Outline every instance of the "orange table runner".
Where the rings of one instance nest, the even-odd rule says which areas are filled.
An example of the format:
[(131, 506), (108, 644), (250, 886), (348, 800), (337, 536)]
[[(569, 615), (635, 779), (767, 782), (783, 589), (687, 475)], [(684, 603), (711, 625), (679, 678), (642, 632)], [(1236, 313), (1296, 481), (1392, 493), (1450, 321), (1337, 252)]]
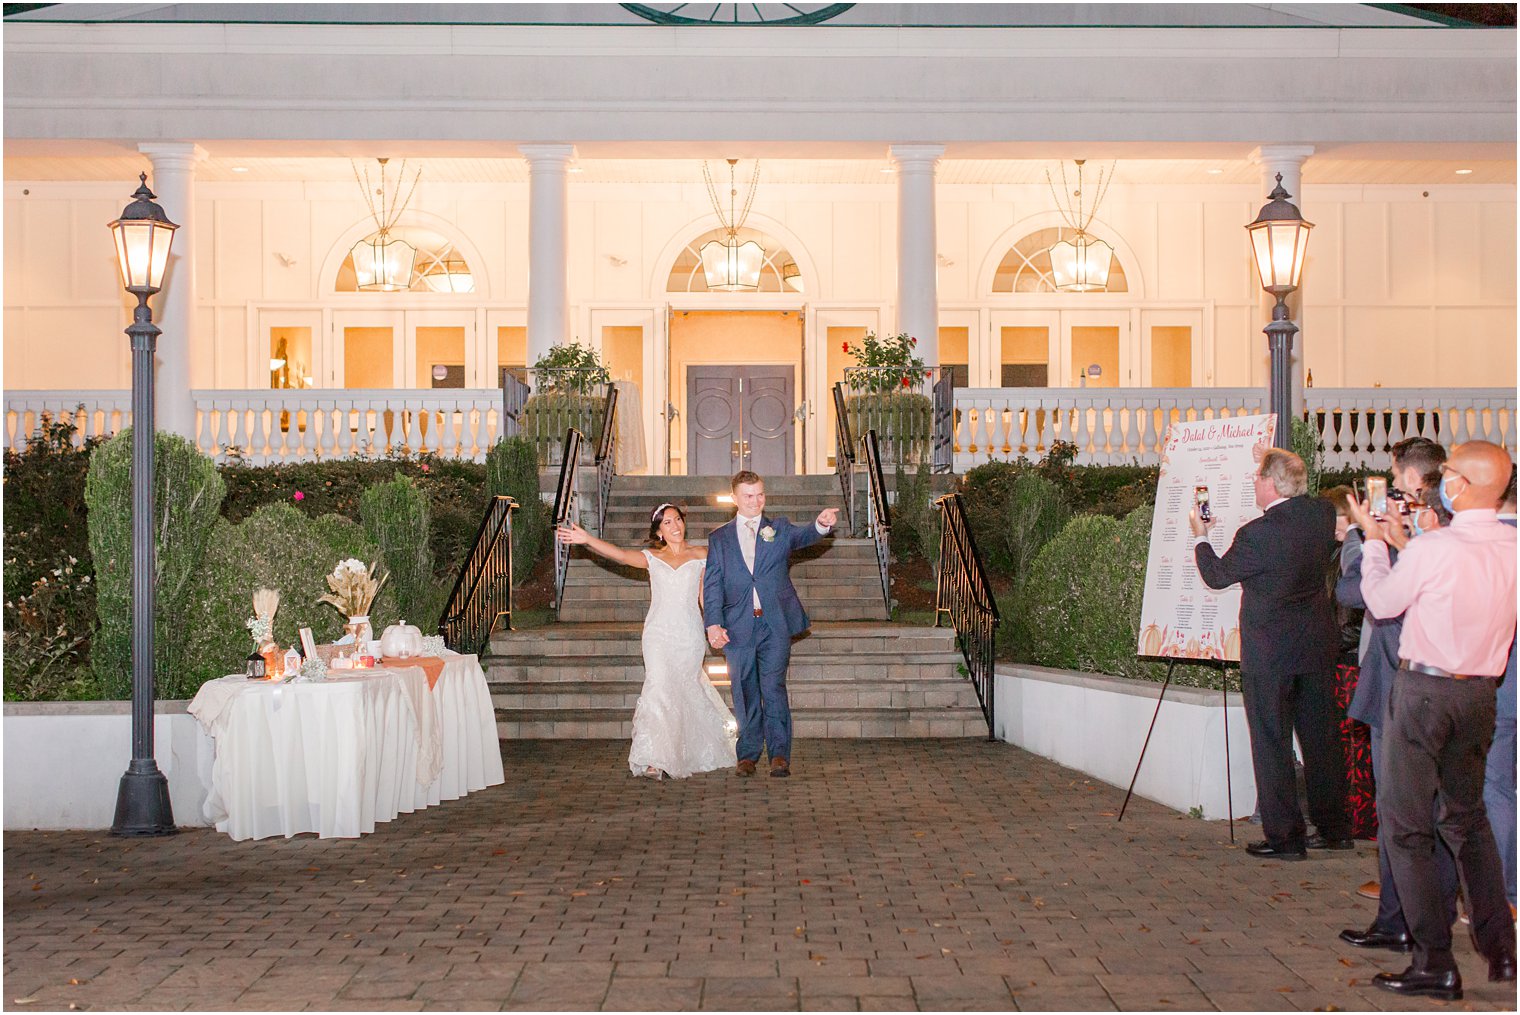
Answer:
[(434, 688), (445, 666), (445, 660), (440, 657), (418, 656), (404, 659), (388, 659), (383, 662), (383, 668), (396, 669), (407, 667), (417, 667), (422, 669), (428, 681), (430, 691)]

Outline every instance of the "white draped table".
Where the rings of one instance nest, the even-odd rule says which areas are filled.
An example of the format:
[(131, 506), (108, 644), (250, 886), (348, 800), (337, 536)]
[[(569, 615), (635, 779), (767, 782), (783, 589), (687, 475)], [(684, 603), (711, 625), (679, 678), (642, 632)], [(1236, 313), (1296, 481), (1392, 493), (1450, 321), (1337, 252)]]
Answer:
[(354, 837), (373, 831), (376, 823), (504, 782), (493, 706), (483, 672), (475, 656), (445, 653), (443, 671), (430, 689), (423, 669), (398, 663), (374, 671), (334, 671), (322, 682), (275, 683), (233, 675), (205, 683), (188, 708), (214, 738), (215, 754), (205, 816), (237, 841), (314, 832), (321, 837)]

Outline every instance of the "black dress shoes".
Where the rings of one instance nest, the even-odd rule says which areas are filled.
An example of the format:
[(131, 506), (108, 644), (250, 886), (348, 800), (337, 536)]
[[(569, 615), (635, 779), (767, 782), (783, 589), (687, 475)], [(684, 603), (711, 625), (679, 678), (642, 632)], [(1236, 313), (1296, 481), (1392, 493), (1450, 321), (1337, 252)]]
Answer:
[(1355, 840), (1351, 838), (1328, 838), (1317, 834), (1306, 839), (1305, 843), (1306, 849), (1318, 849), (1342, 851), (1355, 850)]
[(1459, 972), (1454, 969), (1440, 972), (1424, 971), (1411, 966), (1401, 973), (1379, 973), (1372, 980), (1379, 987), (1404, 996), (1425, 996), (1448, 1000), (1459, 1000), (1463, 998), (1462, 984)]
[(1514, 954), (1505, 955), (1490, 960), (1488, 978), (1490, 982), (1516, 982), (1516, 958)]
[(1414, 946), (1413, 939), (1406, 933), (1395, 933), (1382, 930), (1374, 925), (1363, 931), (1348, 929), (1344, 930), (1338, 935), (1341, 940), (1357, 947), (1384, 949), (1399, 952), (1410, 952)]
[(1248, 854), (1255, 857), (1289, 861), (1301, 861), (1307, 858), (1306, 850), (1302, 847), (1294, 848), (1276, 846), (1266, 841), (1259, 841), (1248, 844), (1245, 849)]

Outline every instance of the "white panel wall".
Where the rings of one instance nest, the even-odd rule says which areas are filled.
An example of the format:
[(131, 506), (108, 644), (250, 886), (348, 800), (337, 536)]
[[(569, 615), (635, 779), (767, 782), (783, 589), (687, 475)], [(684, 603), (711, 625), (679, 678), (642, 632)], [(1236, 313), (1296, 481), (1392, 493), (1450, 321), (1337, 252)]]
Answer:
[[(1304, 212), (1316, 224), (1306, 275), (1301, 346), (1318, 386), (1514, 384), (1515, 375), (1515, 189), (1488, 185), (1410, 187), (1311, 186)], [(324, 292), (329, 272), (367, 217), (351, 183), (209, 183), (198, 186), (198, 317), (191, 369), (195, 386), (236, 387), (263, 382), (247, 370), (263, 353), (249, 347), (250, 308), (333, 309), (396, 306), (397, 297)], [(119, 290), (105, 224), (119, 212), (131, 188), (122, 183), (11, 183), (5, 184), (5, 386), (12, 388), (125, 388), (130, 380), (125, 337), (130, 306)], [(1265, 384), (1267, 358), (1259, 294), (1243, 228), (1262, 202), (1255, 186), (1126, 186), (1112, 189), (1095, 229), (1116, 243), (1133, 272), (1129, 296), (1102, 296), (1105, 305), (1204, 309), (1213, 335), (1211, 385)], [(571, 176), (570, 298), (575, 329), (582, 332), (591, 306), (662, 308), (669, 253), (711, 218), (705, 188), (695, 184), (580, 184)], [(885, 175), (880, 184), (762, 185), (754, 207), (755, 224), (785, 233), (817, 276), (804, 278), (809, 305), (891, 306), (895, 301), (896, 181)], [(404, 296), (428, 306), (520, 310), (527, 298), (527, 185), (423, 184), (409, 209), (412, 220), (449, 233), (477, 256), (481, 293), (459, 297)], [(981, 292), (984, 267), (1000, 257), (1015, 225), (1049, 216), (1052, 198), (1044, 185), (940, 185), (938, 243), (941, 303), (956, 310), (1026, 306), (1030, 298)]]

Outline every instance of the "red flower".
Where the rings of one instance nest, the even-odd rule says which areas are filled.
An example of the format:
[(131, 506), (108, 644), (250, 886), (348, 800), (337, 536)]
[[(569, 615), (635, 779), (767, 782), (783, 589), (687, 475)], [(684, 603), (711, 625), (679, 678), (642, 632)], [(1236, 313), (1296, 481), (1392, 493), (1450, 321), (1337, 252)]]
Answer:
[(299, 490), (296, 490), (293, 495), (293, 500), (299, 502), (303, 500), (305, 496), (303, 492)]
[(901, 381), (902, 386), (906, 388), (910, 386), (910, 380), (908, 376), (904, 376)]
[(842, 351), (845, 353), (849, 353), (849, 347), (847, 341), (842, 343)]
[(915, 345), (915, 347), (917, 342), (916, 338), (910, 338), (910, 344)]
[(420, 466), (421, 470), (425, 473), (430, 472), (430, 466), (426, 463), (422, 463)]

